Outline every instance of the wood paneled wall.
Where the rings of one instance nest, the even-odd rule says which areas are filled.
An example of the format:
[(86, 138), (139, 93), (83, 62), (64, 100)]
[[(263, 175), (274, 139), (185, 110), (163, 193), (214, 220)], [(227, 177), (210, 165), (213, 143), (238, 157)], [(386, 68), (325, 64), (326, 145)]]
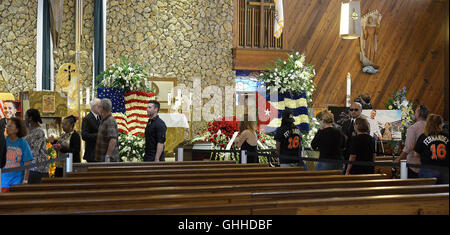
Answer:
[(377, 9), (383, 15), (379, 36), (377, 58), (380, 69), (379, 73), (371, 75), (363, 73), (359, 55), (360, 48), (359, 40), (344, 40), (339, 38), (340, 3), (344, 0), (284, 0), (285, 31), (287, 36), (287, 49), (293, 49), (307, 55), (307, 62), (315, 66), (317, 74), (315, 80), (318, 89), (315, 94), (313, 107), (325, 107), (329, 105), (345, 106), (346, 75), (349, 71), (352, 76), (352, 100), (360, 94), (367, 93), (371, 95), (373, 107), (384, 110), (384, 104), (394, 91), (406, 87), (408, 91), (408, 99), (418, 104), (426, 104), (433, 113), (444, 115), (444, 106), (448, 107), (448, 101), (444, 101), (445, 97), (444, 92), (449, 92), (445, 87), (445, 79), (448, 79), (448, 54), (445, 60), (446, 42), (448, 46), (448, 0), (361, 0), (361, 13), (365, 15), (369, 11)]

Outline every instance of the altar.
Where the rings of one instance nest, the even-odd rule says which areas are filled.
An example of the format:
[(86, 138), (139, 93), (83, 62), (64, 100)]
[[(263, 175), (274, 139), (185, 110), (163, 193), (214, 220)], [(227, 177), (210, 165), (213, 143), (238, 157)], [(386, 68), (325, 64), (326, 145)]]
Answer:
[(165, 153), (166, 157), (175, 157), (176, 149), (178, 145), (184, 141), (184, 129), (189, 127), (187, 119), (185, 115), (180, 113), (158, 113), (159, 117), (165, 122), (167, 129), (166, 136), (165, 149)]

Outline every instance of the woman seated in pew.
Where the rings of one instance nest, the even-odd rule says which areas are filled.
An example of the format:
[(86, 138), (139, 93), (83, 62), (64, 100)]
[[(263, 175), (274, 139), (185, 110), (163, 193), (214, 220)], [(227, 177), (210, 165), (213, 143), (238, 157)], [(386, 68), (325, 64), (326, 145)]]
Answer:
[[(73, 159), (73, 163), (80, 163), (80, 155), (81, 143), (80, 136), (77, 131), (73, 130), (77, 119), (75, 116), (72, 115), (65, 118), (62, 123), (62, 128), (65, 133), (57, 140), (53, 146), (57, 151), (59, 157), (63, 156), (63, 155), (68, 153), (72, 153)], [(64, 162), (59, 160), (56, 164), (55, 177), (63, 177), (63, 167)]]
[[(29, 146), (27, 142), (23, 137), (25, 137), (27, 133), (27, 129), (25, 123), (20, 118), (12, 117), (8, 122), (6, 128), (7, 137), (6, 138), (6, 163), (4, 169), (20, 167), (25, 165), (29, 165), (33, 160), (33, 156)], [(1, 174), (1, 180), (2, 192), (9, 192), (10, 185), (24, 184), (28, 183), (29, 174), (29, 170), (25, 170), (21, 171), (17, 171), (4, 173)]]
[[(367, 119), (363, 118), (356, 118), (354, 125), (357, 135), (352, 137), (351, 143), (349, 149), (350, 154), (349, 161), (352, 162), (356, 161), (361, 162), (373, 163), (376, 157), (375, 148), (375, 142), (372, 136), (370, 136), (370, 127)], [(364, 174), (374, 174), (374, 166), (354, 164), (349, 163), (347, 167), (345, 175)]]
[(338, 162), (343, 160), (342, 152), (345, 145), (345, 138), (342, 132), (337, 128), (333, 127), (334, 119), (334, 115), (326, 109), (317, 115), (320, 122), (321, 126), (320, 130), (316, 134), (313, 139), (311, 143), (311, 147), (315, 150), (319, 150), (320, 154), (319, 157), (319, 161), (316, 167), (316, 170), (342, 170), (343, 166), (341, 162)]
[[(259, 163), (259, 160), (257, 154), (257, 142), (258, 140), (256, 132), (257, 128), (257, 124), (256, 121), (249, 121), (248, 119), (248, 115), (244, 115), (244, 120), (239, 123), (239, 134), (236, 138), (234, 142), (236, 145), (236, 147), (241, 149), (242, 150), (247, 150), (247, 163)], [(243, 163), (240, 157), (239, 159), (239, 163)]]
[(437, 184), (449, 184), (449, 174), (448, 147), (449, 137), (446, 132), (443, 132), (443, 120), (440, 115), (430, 114), (428, 116), (423, 134), (419, 136), (414, 149), (414, 156), (420, 159), (422, 166), (427, 166), (436, 167), (438, 168), (420, 168), (418, 176), (421, 178), (437, 178)]
[[(45, 133), (40, 127), (40, 123), (42, 123), (41, 117), (39, 111), (35, 109), (28, 109), (25, 115), (25, 120), (28, 125), (29, 132), (25, 138), (29, 145), (33, 155), (34, 160), (33, 163), (39, 163), (44, 162), (48, 160), (48, 156), (46, 148), (46, 140)], [(39, 166), (30, 170), (30, 175), (29, 184), (37, 184), (41, 183), (42, 178), (48, 178), (48, 173), (49, 169), (48, 165), (42, 165), (44, 166)]]

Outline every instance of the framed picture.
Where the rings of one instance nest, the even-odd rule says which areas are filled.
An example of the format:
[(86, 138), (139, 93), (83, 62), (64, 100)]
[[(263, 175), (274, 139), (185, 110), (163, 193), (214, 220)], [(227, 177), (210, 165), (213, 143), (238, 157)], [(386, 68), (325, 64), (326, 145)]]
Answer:
[(42, 112), (45, 113), (54, 113), (55, 111), (55, 96), (53, 95), (43, 95), (43, 103)]
[(402, 126), (401, 121), (401, 110), (363, 110), (361, 115), (366, 118), (369, 122), (372, 136), (377, 135), (379, 139), (386, 140), (401, 140), (401, 130)]
[[(172, 89), (177, 86), (177, 79), (175, 78), (148, 78), (150, 79), (148, 80), (152, 82), (152, 86), (156, 89), (155, 93), (156, 97), (156, 99), (160, 104), (160, 112), (163, 113), (167, 113), (169, 112), (169, 93), (172, 94)], [(170, 96), (171, 100), (173, 96), (173, 95)]]
[(20, 100), (3, 100), (1, 101), (0, 102), (0, 118), (6, 118), (17, 117), (23, 119), (23, 112), (22, 101)]

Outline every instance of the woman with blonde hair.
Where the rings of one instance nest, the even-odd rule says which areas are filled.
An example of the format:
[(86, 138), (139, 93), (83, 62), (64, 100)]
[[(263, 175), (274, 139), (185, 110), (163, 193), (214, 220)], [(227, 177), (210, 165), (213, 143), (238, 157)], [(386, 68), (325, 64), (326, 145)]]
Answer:
[(342, 132), (338, 129), (333, 126), (334, 120), (334, 115), (326, 110), (319, 113), (316, 117), (320, 120), (321, 127), (314, 137), (311, 143), (311, 147), (315, 150), (319, 150), (320, 154), (319, 157), (319, 161), (316, 167), (316, 170), (342, 170), (342, 163), (338, 162), (343, 160), (342, 152), (344, 147), (345, 142), (345, 138)]
[[(256, 121), (249, 121), (248, 116), (249, 115), (245, 115), (244, 120), (240, 121), (239, 126), (239, 134), (237, 138), (236, 138), (234, 142), (236, 145), (236, 147), (241, 149), (242, 150), (247, 150), (247, 163), (259, 163), (259, 160), (257, 154), (257, 144), (258, 138), (256, 132), (257, 128), (257, 124)], [(241, 157), (238, 163), (242, 163)]]
[(421, 165), (426, 166), (439, 167), (441, 168), (420, 168), (419, 173), (419, 178), (437, 178), (437, 184), (449, 184), (449, 173), (448, 150), (449, 137), (443, 130), (443, 120), (440, 115), (432, 114), (428, 115), (423, 135), (419, 136), (414, 149), (414, 156), (421, 159)]

